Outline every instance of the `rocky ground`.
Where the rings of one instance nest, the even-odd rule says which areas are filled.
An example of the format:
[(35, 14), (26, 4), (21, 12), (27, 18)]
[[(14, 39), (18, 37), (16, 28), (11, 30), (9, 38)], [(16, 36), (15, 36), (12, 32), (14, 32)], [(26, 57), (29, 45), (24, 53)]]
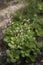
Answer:
[(11, 14), (15, 12), (22, 7), (23, 7), (23, 3), (18, 3), (17, 5), (17, 3), (12, 5), (12, 3), (9, 3), (11, 4), (7, 7), (0, 10), (0, 28), (2, 29), (7, 27), (5, 26), (9, 23), (10, 23)]

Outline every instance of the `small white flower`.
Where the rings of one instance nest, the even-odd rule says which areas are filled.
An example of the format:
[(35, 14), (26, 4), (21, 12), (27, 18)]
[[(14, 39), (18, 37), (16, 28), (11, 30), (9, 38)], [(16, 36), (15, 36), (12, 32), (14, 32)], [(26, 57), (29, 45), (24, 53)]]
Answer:
[(18, 35), (19, 37), (19, 32)]
[(17, 27), (17, 30), (19, 30), (19, 27)]
[(18, 32), (18, 29), (15, 31)]
[(20, 47), (18, 44), (18, 49)]
[(23, 34), (21, 31), (21, 36)]
[(34, 39), (35, 41), (35, 38)]
[(25, 23), (24, 25), (26, 26), (28, 24)]
[(11, 19), (10, 22), (11, 24)]
[(29, 19), (25, 21), (29, 22), (31, 20)]
[(37, 15), (38, 14), (33, 15), (36, 17)]
[(11, 31), (10, 31), (11, 33), (13, 32)]
[(30, 28), (28, 31), (30, 32)]
[(23, 29), (21, 29), (20, 32), (23, 32)]
[(26, 21), (26, 19), (22, 20), (25, 21)]
[(14, 24), (13, 21), (12, 24)]

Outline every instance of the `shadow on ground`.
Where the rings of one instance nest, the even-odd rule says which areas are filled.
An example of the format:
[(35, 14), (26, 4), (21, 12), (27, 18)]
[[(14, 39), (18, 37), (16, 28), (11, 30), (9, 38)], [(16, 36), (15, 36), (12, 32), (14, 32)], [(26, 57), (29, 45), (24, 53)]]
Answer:
[(9, 6), (10, 5), (17, 4), (19, 2), (15, 0), (0, 0), (0, 10), (5, 8)]

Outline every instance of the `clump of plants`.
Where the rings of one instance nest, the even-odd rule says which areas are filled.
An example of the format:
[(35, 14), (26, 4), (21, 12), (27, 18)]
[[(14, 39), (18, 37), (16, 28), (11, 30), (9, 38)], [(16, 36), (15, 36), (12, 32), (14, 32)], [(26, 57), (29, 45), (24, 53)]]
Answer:
[(37, 13), (41, 10), (42, 11), (43, 10), (42, 6), (38, 0), (34, 0), (33, 2), (33, 0), (29, 0), (29, 1), (28, 5), (23, 8), (21, 12), (16, 12), (15, 16), (14, 14), (11, 20), (12, 21), (12, 25), (10, 26), (5, 30), (4, 29), (4, 33), (5, 35), (4, 40), (8, 46), (8, 49), (6, 50), (7, 58), (8, 56), (7, 61), (15, 63), (13, 62), (15, 62), (19, 60), (21, 55), (21, 57), (27, 57), (25, 58), (33, 62), (34, 60), (35, 62), (35, 58), (38, 56), (36, 55), (40, 53), (39, 45), (37, 44), (42, 43), (38, 41), (38, 37), (39, 37), (43, 36), (43, 19), (38, 16)]

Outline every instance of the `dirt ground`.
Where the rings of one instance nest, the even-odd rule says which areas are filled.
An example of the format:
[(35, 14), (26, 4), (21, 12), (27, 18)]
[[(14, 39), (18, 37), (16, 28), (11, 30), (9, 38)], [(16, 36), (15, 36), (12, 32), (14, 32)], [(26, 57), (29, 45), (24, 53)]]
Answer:
[[(8, 23), (11, 23), (10, 17), (11, 19), (11, 14), (16, 12), (16, 11), (22, 7), (23, 7), (23, 2), (17, 3), (15, 4), (13, 1), (15, 0), (12, 0), (8, 3), (11, 4), (6, 7), (2, 9), (0, 9), (0, 29), (2, 29), (6, 28)], [(2, 6), (4, 6), (3, 4)], [(0, 3), (0, 5), (1, 5), (1, 4)], [(12, 6), (12, 4), (13, 4), (13, 5)]]

